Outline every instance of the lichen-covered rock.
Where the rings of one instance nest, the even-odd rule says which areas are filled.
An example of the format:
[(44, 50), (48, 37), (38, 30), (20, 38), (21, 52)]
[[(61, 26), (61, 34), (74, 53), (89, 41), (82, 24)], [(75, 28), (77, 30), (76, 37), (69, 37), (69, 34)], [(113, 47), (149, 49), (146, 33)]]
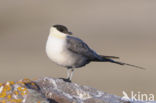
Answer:
[(47, 98), (56, 100), (59, 103), (123, 103), (126, 101), (122, 101), (119, 97), (111, 95), (108, 94), (97, 90), (96, 89), (85, 86), (81, 86), (74, 83), (72, 83), (64, 82), (64, 81), (60, 79), (45, 78), (43, 79), (43, 78), (36, 81), (36, 82), (40, 87), (41, 91)]
[[(16, 82), (10, 81), (9, 81), (5, 83), (1, 84), (0, 85), (0, 103), (41, 103), (39, 102), (45, 103), (49, 103), (45, 97), (39, 92), (38, 88), (39, 88), (37, 84), (35, 82), (28, 79), (24, 79)], [(31, 89), (30, 87), (31, 85)]]
[(119, 97), (114, 95), (111, 95), (107, 93), (100, 91), (97, 90), (93, 88), (87, 87), (89, 86), (84, 86), (73, 83), (66, 82), (61, 79), (57, 79), (45, 77), (46, 78), (41, 78), (37, 80), (33, 81), (29, 80), (30, 79), (25, 79), (15, 82), (8, 82), (1, 84), (0, 85), (0, 103), (135, 103), (133, 102), (123, 100)]

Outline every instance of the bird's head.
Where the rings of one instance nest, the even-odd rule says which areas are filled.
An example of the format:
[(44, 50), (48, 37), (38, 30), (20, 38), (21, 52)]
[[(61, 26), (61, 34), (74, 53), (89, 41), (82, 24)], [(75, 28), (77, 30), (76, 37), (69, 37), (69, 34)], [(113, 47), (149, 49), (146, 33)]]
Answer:
[(72, 35), (72, 32), (69, 32), (67, 28), (68, 27), (62, 26), (64, 25), (60, 25), (56, 24), (58, 25), (53, 25), (53, 27), (51, 27), (51, 31), (53, 31), (66, 34), (68, 35)]

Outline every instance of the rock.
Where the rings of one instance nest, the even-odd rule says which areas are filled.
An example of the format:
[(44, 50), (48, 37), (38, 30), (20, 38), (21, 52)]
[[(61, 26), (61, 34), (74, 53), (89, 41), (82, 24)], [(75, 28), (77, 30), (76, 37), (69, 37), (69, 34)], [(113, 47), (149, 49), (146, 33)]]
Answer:
[(0, 85), (0, 103), (144, 103), (142, 102), (132, 102), (124, 100), (121, 99), (121, 97), (109, 94), (87, 86), (84, 86), (73, 83), (66, 82), (61, 79), (58, 79), (45, 77), (37, 80), (33, 80), (25, 79), (15, 82), (8, 82), (1, 84)]

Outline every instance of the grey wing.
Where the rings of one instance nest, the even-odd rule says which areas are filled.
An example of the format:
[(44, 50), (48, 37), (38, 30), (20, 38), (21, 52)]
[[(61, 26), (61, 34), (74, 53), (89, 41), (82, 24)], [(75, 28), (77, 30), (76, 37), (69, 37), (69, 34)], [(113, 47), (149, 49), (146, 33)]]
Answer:
[(102, 59), (96, 52), (89, 48), (89, 46), (84, 42), (80, 39), (72, 36), (67, 36), (67, 46), (68, 50), (69, 50), (75, 53), (86, 57), (90, 60), (98, 60), (96, 59), (101, 60)]

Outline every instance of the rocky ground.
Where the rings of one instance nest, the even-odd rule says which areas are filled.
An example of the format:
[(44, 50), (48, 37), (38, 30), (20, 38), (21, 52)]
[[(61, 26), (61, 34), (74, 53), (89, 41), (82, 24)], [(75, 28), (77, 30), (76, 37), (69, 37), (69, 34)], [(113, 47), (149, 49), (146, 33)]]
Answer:
[(91, 87), (79, 85), (78, 84), (66, 82), (61, 79), (49, 78), (50, 77), (45, 77), (35, 80), (33, 80), (25, 79), (14, 82), (10, 81), (6, 82), (7, 83), (0, 84), (0, 103), (146, 103), (144, 102), (136, 102), (128, 101), (124, 100), (120, 97), (103, 92)]

